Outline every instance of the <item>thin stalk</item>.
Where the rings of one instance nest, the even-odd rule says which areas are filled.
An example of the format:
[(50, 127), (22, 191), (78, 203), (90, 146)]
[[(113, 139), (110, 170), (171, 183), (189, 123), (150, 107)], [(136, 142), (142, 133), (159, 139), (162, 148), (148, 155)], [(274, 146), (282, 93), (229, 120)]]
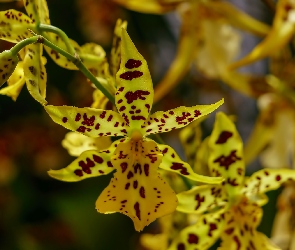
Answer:
[(74, 53), (74, 56), (55, 45), (46, 39), (42, 37), (42, 41), (38, 41), (49, 47), (53, 49), (59, 53), (64, 56), (75, 64), (79, 69), (95, 86), (108, 98), (113, 105), (115, 105), (115, 101), (114, 96), (107, 91), (104, 87), (97, 79), (85, 66), (80, 59), (78, 55), (79, 54)]
[(25, 39), (19, 42), (9, 50), (11, 51), (13, 55), (17, 55), (21, 49), (30, 44), (38, 42), (39, 39), (43, 39), (44, 38), (38, 35), (28, 38)]
[(75, 55), (76, 52), (69, 39), (65, 32), (58, 28), (54, 26), (45, 24), (40, 24), (38, 28), (39, 31), (44, 32), (51, 32), (57, 34), (64, 42), (66, 46), (68, 51), (71, 55)]

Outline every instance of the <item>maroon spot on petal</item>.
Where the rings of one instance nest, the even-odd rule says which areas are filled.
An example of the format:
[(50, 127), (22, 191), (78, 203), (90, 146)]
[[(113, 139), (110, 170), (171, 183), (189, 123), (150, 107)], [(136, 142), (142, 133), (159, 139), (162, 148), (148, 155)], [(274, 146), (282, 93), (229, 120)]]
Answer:
[(129, 91), (125, 94), (125, 98), (126, 98), (128, 104), (130, 104), (134, 101), (138, 99), (143, 100), (147, 99), (145, 98), (147, 97), (143, 97), (150, 94), (150, 92), (149, 91), (137, 90), (135, 92)]
[(121, 107), (120, 107), (119, 111), (121, 112), (125, 110), (126, 108), (127, 107), (123, 106)]
[(150, 111), (150, 105), (149, 104), (145, 104), (145, 106), (148, 110), (149, 113)]
[(165, 155), (167, 153), (168, 149), (169, 148), (166, 148), (162, 150), (162, 154)]
[(124, 173), (126, 171), (128, 164), (126, 162), (122, 162), (120, 165), (121, 169), (122, 169), (122, 173)]
[(138, 186), (138, 181), (136, 179), (133, 183), (133, 187), (135, 190)]
[(123, 72), (120, 76), (120, 78), (125, 80), (129, 80), (131, 81), (132, 79), (141, 77), (144, 74), (140, 71), (134, 70), (136, 71), (128, 71), (124, 73)]
[(104, 111), (100, 114), (100, 118), (103, 118), (101, 119), (105, 118), (106, 111)]
[(241, 243), (238, 237), (235, 235), (233, 238), (237, 245), (237, 246), (236, 250), (240, 250), (241, 248)]
[(133, 166), (134, 168), (135, 175), (136, 174), (138, 170), (140, 175), (142, 173), (142, 169), (140, 164), (138, 163), (137, 163)]
[(185, 250), (185, 245), (183, 243), (179, 243), (177, 246), (177, 250)]
[(121, 132), (127, 134), (127, 133), (126, 129), (122, 129), (124, 130), (120, 130)]
[(216, 224), (212, 223), (210, 223), (209, 226), (210, 228), (209, 229), (208, 236), (212, 237), (212, 231), (217, 229), (217, 228)]
[(174, 111), (170, 110), (169, 113), (170, 115), (174, 115)]
[(198, 236), (195, 234), (191, 233), (188, 235), (188, 239), (187, 240), (189, 244), (198, 244), (199, 240)]
[(277, 175), (275, 179), (277, 180), (275, 181), (280, 181), (281, 180), (281, 176), (279, 175)]
[(153, 162), (157, 161), (157, 156), (154, 154), (147, 154), (147, 155), (151, 161), (151, 163), (155, 163)]
[(95, 165), (95, 163), (91, 160), (88, 158), (86, 158), (86, 162), (85, 162), (82, 160), (78, 162), (78, 164), (81, 168), (82, 166), (83, 172), (85, 167), (86, 170), (87, 169), (91, 167), (94, 167)]
[(205, 196), (203, 196), (201, 197), (199, 193), (197, 195), (196, 193), (195, 200), (198, 202), (196, 207), (195, 210), (196, 210), (200, 208), (202, 202), (203, 203), (205, 200)]
[(104, 171), (100, 170), (99, 171), (98, 169), (99, 173), (104, 174)]
[(108, 161), (107, 164), (108, 167), (113, 167), (112, 163), (110, 162), (112, 161)]
[(122, 103), (123, 100), (121, 99), (119, 100), (118, 101), (117, 103), (119, 104)]
[(75, 131), (83, 133), (86, 131), (86, 127), (82, 126), (81, 126)]
[(125, 190), (128, 190), (130, 186), (130, 185), (129, 181), (125, 186)]
[(97, 155), (93, 155), (93, 157), (94, 161), (100, 164), (103, 163), (103, 158)]
[(150, 165), (146, 164), (144, 166), (144, 171), (146, 176), (149, 176), (149, 166)]
[(95, 116), (93, 115), (92, 117), (88, 118), (86, 113), (84, 113), (83, 116), (83, 120), (82, 124), (88, 126), (93, 126), (94, 124)]
[(127, 175), (127, 179), (129, 179), (133, 177), (134, 176), (132, 172), (130, 170)]
[(139, 220), (141, 220), (140, 215), (140, 211), (139, 204), (137, 201), (134, 206), (135, 212), (136, 212), (136, 216), (137, 216)]
[(130, 59), (126, 62), (125, 67), (129, 69), (137, 68), (142, 65), (142, 62), (139, 60)]
[(229, 228), (225, 230), (225, 233), (229, 235), (233, 233), (234, 229), (235, 228)]
[(114, 126), (114, 127), (118, 127), (119, 123), (120, 122), (116, 122)]
[(141, 197), (144, 198), (145, 198), (145, 190), (143, 186), (142, 186), (139, 191)]
[(110, 115), (107, 120), (109, 122), (112, 120), (113, 116), (114, 115)]
[(75, 121), (79, 121), (81, 118), (81, 114), (79, 113), (77, 113), (75, 119)]
[(236, 150), (232, 150), (230, 154), (231, 155), (225, 156), (223, 155), (219, 157), (214, 160), (214, 163), (219, 163), (219, 166), (225, 167), (225, 171), (226, 169), (227, 171), (230, 166), (232, 164), (239, 160), (241, 160), (241, 157), (238, 157), (236, 154)]
[(143, 116), (136, 116), (132, 115), (131, 118), (133, 120), (145, 120), (147, 119)]
[(126, 203), (128, 201), (126, 200), (122, 200), (121, 203)]
[(187, 173), (187, 168), (183, 166), (183, 164), (181, 163), (173, 162), (171, 167), (169, 167), (173, 170), (180, 170), (180, 173), (184, 175), (189, 175), (188, 171)]
[(201, 112), (199, 110), (195, 110), (194, 113), (194, 117), (197, 117), (201, 115)]
[(63, 117), (62, 120), (65, 124), (68, 120), (68, 118), (67, 117)]
[(96, 131), (97, 130), (100, 128), (100, 124), (98, 122), (95, 127)]
[(233, 136), (233, 133), (229, 131), (222, 131), (219, 136), (216, 142), (214, 143), (218, 144), (222, 144), (226, 143), (229, 138)]
[(82, 170), (78, 169), (73, 172), (78, 176), (82, 177), (83, 175), (83, 174)]
[(151, 129), (147, 129), (146, 131), (147, 133), (153, 130)]
[(264, 171), (264, 173), (267, 177), (269, 174), (269, 172), (268, 171)]

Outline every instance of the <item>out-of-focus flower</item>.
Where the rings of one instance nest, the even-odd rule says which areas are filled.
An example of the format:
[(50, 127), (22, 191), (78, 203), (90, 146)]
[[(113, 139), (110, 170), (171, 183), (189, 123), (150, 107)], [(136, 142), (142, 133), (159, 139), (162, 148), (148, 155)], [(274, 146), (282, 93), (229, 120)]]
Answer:
[(285, 182), (291, 180), (295, 180), (295, 170), (283, 169), (278, 170), (270, 169), (265, 169), (258, 171), (249, 177), (245, 177), (245, 168), (243, 154), (243, 146), (242, 141), (234, 125), (226, 115), (222, 113), (217, 113), (216, 120), (213, 131), (207, 142), (209, 151), (208, 156), (208, 166), (211, 176), (222, 176), (226, 179), (220, 185), (204, 185), (195, 187), (190, 190), (177, 195), (179, 202), (177, 210), (181, 212), (201, 215), (195, 224), (187, 227), (181, 231), (179, 235), (170, 246), (169, 250), (180, 249), (186, 250), (201, 249), (207, 249), (220, 237), (222, 241), (220, 248), (225, 250), (238, 249), (279, 249), (270, 243), (266, 236), (255, 230), (261, 221), (262, 213), (261, 206), (267, 203), (266, 192), (279, 188)]
[(268, 56), (272, 55), (284, 47), (291, 39), (294, 34), (295, 30), (295, 2), (292, 0), (279, 0), (277, 2), (275, 15), (272, 26), (265, 39), (259, 44), (246, 56), (240, 60), (230, 65), (231, 70), (232, 69), (246, 65), (254, 62)]
[(120, 69), (116, 76), (117, 90), (115, 96), (115, 101), (118, 112), (107, 110), (88, 108), (62, 107), (46, 105), (45, 109), (55, 122), (67, 128), (90, 137), (113, 136), (121, 136), (125, 138), (117, 140), (108, 148), (102, 151), (90, 150), (83, 152), (74, 162), (64, 169), (49, 171), (49, 175), (62, 181), (78, 181), (91, 177), (108, 174), (116, 169), (114, 176), (109, 185), (99, 197), (96, 203), (96, 207), (99, 212), (106, 213), (120, 212), (126, 214), (133, 220), (136, 230), (141, 230), (147, 225), (159, 217), (173, 212), (177, 204), (176, 195), (167, 183), (156, 173), (159, 166), (163, 169), (175, 172), (193, 180), (202, 182), (219, 183), (221, 178), (204, 177), (194, 173), (189, 165), (181, 160), (173, 149), (166, 145), (160, 145), (145, 136), (170, 131), (174, 129), (183, 127), (196, 119), (212, 112), (222, 104), (223, 100), (211, 105), (199, 105), (192, 107), (181, 107), (164, 112), (160, 111), (149, 116), (153, 102), (153, 87), (146, 61), (139, 53), (132, 42), (126, 31), (122, 28), (122, 44)]

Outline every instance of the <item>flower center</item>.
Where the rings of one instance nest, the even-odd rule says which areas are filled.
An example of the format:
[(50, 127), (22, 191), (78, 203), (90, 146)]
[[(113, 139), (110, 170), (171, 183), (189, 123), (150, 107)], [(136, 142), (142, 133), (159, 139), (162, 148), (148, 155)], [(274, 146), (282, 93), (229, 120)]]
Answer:
[(136, 141), (142, 140), (143, 136), (142, 135), (138, 130), (134, 130), (131, 135), (131, 138), (132, 140), (138, 142)]

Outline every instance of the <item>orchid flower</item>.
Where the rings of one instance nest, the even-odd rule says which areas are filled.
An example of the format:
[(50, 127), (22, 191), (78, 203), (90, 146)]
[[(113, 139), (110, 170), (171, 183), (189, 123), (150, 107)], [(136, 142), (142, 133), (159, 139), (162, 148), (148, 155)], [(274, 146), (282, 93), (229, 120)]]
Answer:
[(277, 0), (276, 11), (275, 16), (273, 21), (273, 25), (271, 29), (264, 40), (255, 47), (248, 55), (234, 63), (229, 66), (232, 69), (247, 65), (256, 61), (272, 55), (277, 51), (283, 48), (292, 38), (294, 34), (295, 30), (295, 4), (293, 0)]
[(133, 220), (136, 230), (140, 231), (147, 225), (159, 217), (170, 213), (175, 210), (177, 203), (176, 195), (167, 183), (157, 173), (157, 167), (177, 173), (193, 180), (208, 183), (219, 183), (221, 178), (214, 178), (197, 175), (187, 163), (183, 162), (170, 146), (158, 144), (146, 136), (150, 135), (165, 132), (180, 128), (201, 117), (212, 112), (222, 104), (223, 100), (211, 105), (199, 105), (192, 107), (180, 107), (165, 112), (159, 111), (149, 116), (153, 100), (153, 88), (150, 74), (146, 62), (136, 49), (125, 29), (122, 29), (121, 60), (120, 69), (116, 76), (117, 90), (115, 96), (116, 105), (118, 112), (107, 110), (88, 108), (80, 108), (64, 106), (46, 106), (45, 109), (55, 122), (73, 131), (79, 132), (90, 137), (113, 136), (124, 136), (117, 140), (108, 148), (101, 151), (89, 150), (84, 152), (69, 166), (60, 170), (52, 170), (48, 172), (50, 176), (63, 181), (79, 181), (86, 178), (108, 174), (117, 169), (109, 185), (98, 198), (96, 205), (98, 212), (107, 213), (120, 212), (127, 215)]
[[(50, 48), (39, 43), (28, 45), (20, 51), (20, 61), (8, 81), (8, 86), (0, 90), (0, 94), (8, 95), (14, 100), (16, 100), (24, 84), (26, 83), (28, 89), (33, 98), (43, 105), (47, 105), (46, 96), (46, 89), (47, 75), (45, 67), (46, 60), (43, 56), (43, 46), (50, 56), (56, 63), (62, 67), (70, 69), (78, 69), (75, 65), (66, 58)], [(58, 35), (43, 31), (42, 26), (50, 27), (49, 11), (45, 0), (38, 1), (36, 0), (31, 1), (25, 1), (24, 6), (28, 15), (13, 9), (0, 12), (0, 17), (2, 21), (0, 29), (0, 39), (15, 43), (32, 36), (30, 30), (38, 34), (42, 34), (50, 41), (62, 49), (67, 50), (67, 47), (64, 41)], [(98, 45), (91, 43), (86, 44), (80, 47), (75, 41), (70, 40), (71, 46), (80, 57), (87, 68), (92, 69), (102, 69), (104, 64), (106, 63), (105, 54), (102, 48)], [(52, 30), (56, 30), (56, 28), (52, 28)], [(97, 76), (100, 76), (99, 71)]]
[(273, 250), (278, 248), (271, 244), (267, 237), (255, 229), (260, 223), (263, 212), (261, 206), (267, 203), (267, 197), (264, 193), (278, 188), (284, 183), (290, 180), (295, 180), (295, 171), (288, 169), (265, 169), (258, 171), (249, 177), (245, 177), (245, 167), (243, 153), (243, 146), (242, 141), (233, 123), (225, 114), (220, 112), (216, 115), (216, 120), (213, 131), (207, 142), (206, 142), (209, 150), (208, 157), (208, 166), (211, 176), (222, 176), (226, 179), (220, 184), (213, 184), (197, 186), (188, 191), (180, 193), (177, 196), (179, 203), (177, 210), (189, 214), (199, 214), (200, 216), (196, 223), (185, 228), (180, 233), (171, 244), (169, 250), (180, 250), (207, 249), (220, 237), (222, 242), (218, 249), (222, 250), (245, 249), (269, 249)]
[(232, 87), (247, 94), (253, 95), (252, 85), (253, 77), (228, 70), (228, 67), (238, 55), (241, 41), (241, 37), (234, 27), (251, 32), (257, 35), (263, 36), (267, 35), (270, 29), (268, 25), (258, 21), (239, 10), (229, 3), (222, 1), (191, 1), (177, 0), (173, 1), (165, 0), (146, 0), (142, 1), (134, 0), (116, 0), (116, 2), (127, 8), (144, 13), (162, 14), (176, 9), (180, 15), (182, 20), (177, 52), (175, 58), (164, 77), (155, 89), (155, 102), (159, 100), (168, 93), (171, 88), (180, 82), (193, 64), (207, 77), (213, 79), (221, 79)]

